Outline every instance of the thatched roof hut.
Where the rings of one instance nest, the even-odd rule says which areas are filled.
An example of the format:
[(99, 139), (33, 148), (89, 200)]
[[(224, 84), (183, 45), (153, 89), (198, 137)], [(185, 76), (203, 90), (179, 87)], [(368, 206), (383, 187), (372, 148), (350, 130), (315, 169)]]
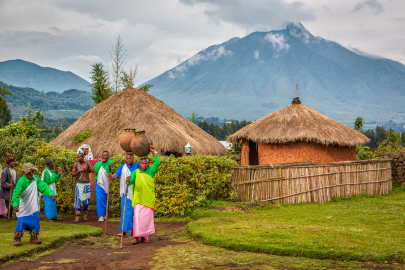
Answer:
[[(125, 153), (120, 146), (119, 142), (125, 128), (133, 128), (138, 131), (145, 130), (148, 137), (153, 141), (156, 151), (165, 153), (184, 154), (185, 152), (184, 146), (189, 142), (192, 146), (192, 154), (216, 155), (221, 156), (227, 154), (227, 150), (220, 142), (197, 126), (183, 117), (163, 102), (151, 95), (137, 89), (131, 88), (117, 94), (98, 104), (88, 111), (56, 138), (51, 142), (57, 145), (61, 145), (76, 151), (81, 144), (87, 144), (91, 146), (94, 157), (101, 157), (103, 151), (108, 150), (111, 155), (123, 154)], [(74, 144), (72, 139), (75, 135), (83, 133), (91, 129), (93, 134), (81, 143)]]
[[(242, 165), (270, 164), (309, 161), (318, 162), (329, 162), (355, 159), (355, 146), (367, 143), (370, 140), (362, 133), (325, 116), (311, 108), (303, 104), (292, 104), (276, 112), (270, 114), (260, 119), (245, 127), (228, 137), (227, 141), (232, 142), (242, 140), (244, 149), (242, 149)], [(256, 152), (257, 160), (252, 155), (251, 151)], [(243, 158), (246, 159), (244, 163)]]

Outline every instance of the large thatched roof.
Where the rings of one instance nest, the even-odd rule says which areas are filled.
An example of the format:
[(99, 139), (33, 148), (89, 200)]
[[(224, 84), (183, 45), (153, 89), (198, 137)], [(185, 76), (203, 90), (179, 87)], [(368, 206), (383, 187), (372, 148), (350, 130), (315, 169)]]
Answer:
[[(188, 120), (184, 118), (166, 104), (151, 95), (137, 89), (132, 88), (119, 93), (98, 104), (88, 111), (56, 138), (51, 142), (57, 145), (61, 145), (76, 151), (81, 144), (89, 144), (93, 153), (94, 157), (101, 157), (104, 150), (109, 150), (111, 155), (115, 155), (121, 153), (125, 153), (120, 146), (119, 141), (123, 133), (125, 128), (134, 128), (138, 131), (145, 130), (148, 137), (153, 141), (156, 151), (161, 152), (168, 152), (185, 153), (184, 146), (189, 142), (192, 146), (192, 154), (196, 153), (208, 155), (218, 155), (220, 156), (228, 154), (226, 148), (216, 139)], [(73, 136), (85, 132), (89, 129), (93, 129), (92, 135), (84, 141), (75, 145), (72, 140)]]
[(325, 116), (311, 108), (303, 104), (292, 104), (284, 108), (268, 115), (260, 119), (245, 127), (228, 137), (227, 141), (231, 142), (242, 139), (247, 139), (260, 144), (275, 143), (286, 143), (300, 141), (314, 142), (326, 145), (332, 144), (340, 146), (349, 146), (351, 147), (367, 143), (370, 140), (362, 133)]

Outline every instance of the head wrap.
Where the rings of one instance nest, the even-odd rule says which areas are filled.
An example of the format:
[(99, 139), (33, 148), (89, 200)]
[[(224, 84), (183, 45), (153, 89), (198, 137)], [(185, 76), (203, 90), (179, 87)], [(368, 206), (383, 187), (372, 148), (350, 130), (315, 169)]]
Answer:
[[(84, 159), (86, 160), (90, 160), (94, 159), (91, 150), (90, 146), (88, 144), (84, 144), (78, 148), (77, 153), (77, 154), (82, 153), (84, 155)], [(83, 151), (84, 148), (88, 148), (88, 154), (86, 155)]]

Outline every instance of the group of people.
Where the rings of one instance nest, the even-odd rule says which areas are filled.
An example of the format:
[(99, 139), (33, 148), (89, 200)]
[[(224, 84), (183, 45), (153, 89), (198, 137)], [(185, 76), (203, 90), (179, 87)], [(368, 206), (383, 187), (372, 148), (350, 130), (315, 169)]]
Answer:
[[(75, 223), (79, 222), (83, 212), (83, 221), (88, 221), (88, 209), (91, 194), (89, 174), (94, 172), (96, 181), (95, 185), (97, 214), (100, 223), (106, 219), (109, 181), (113, 179), (120, 179), (121, 213), (120, 232), (124, 235), (132, 232), (134, 238), (132, 243), (149, 242), (149, 235), (155, 233), (154, 222), (155, 188), (154, 177), (161, 163), (152, 144), (149, 149), (154, 158), (154, 163), (151, 167), (146, 156), (142, 157), (138, 163), (134, 163), (134, 157), (131, 153), (126, 155), (126, 164), (121, 165), (115, 173), (111, 174), (112, 164), (108, 150), (103, 152), (102, 159), (92, 166), (89, 159), (89, 146), (85, 145), (80, 148), (77, 155), (77, 161), (74, 165), (71, 173), (76, 179), (74, 206), (75, 212)], [(46, 160), (46, 168), (43, 172), (41, 179), (33, 173), (39, 170), (30, 163), (24, 164), (22, 168), (23, 176), (19, 178), (15, 166), (15, 159), (11, 155), (6, 161), (8, 167), (2, 171), (1, 180), (0, 199), (3, 199), (5, 208), (9, 208), (11, 203), (12, 209), (8, 216), (11, 216), (13, 210), (17, 218), (17, 224), (14, 236), (14, 246), (20, 246), (24, 230), (30, 231), (31, 237), (30, 243), (38, 244), (42, 243), (38, 238), (40, 228), (39, 217), (39, 199), (42, 193), (44, 197), (44, 221), (58, 221), (62, 220), (57, 216), (56, 203), (55, 199), (57, 194), (56, 184), (64, 170), (56, 168), (52, 160)], [(2, 209), (0, 200), (0, 211)]]

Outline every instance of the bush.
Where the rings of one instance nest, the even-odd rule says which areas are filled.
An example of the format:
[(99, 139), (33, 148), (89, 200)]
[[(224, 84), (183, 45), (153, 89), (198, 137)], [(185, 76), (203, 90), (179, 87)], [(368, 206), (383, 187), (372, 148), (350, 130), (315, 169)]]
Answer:
[(13, 155), (16, 160), (17, 164), (22, 160), (24, 156), (31, 155), (36, 152), (37, 148), (46, 143), (43, 140), (38, 138), (28, 138), (24, 136), (19, 136), (11, 137), (4, 134), (0, 133), (0, 163), (4, 166), (7, 164), (5, 163), (6, 159), (9, 155)]
[[(225, 157), (196, 155), (177, 158), (173, 156), (159, 156), (161, 165), (155, 177), (156, 198), (155, 211), (155, 216), (182, 216), (189, 215), (195, 207), (206, 205), (210, 199), (215, 199), (220, 198), (230, 200), (236, 200), (236, 194), (234, 189), (229, 189), (226, 185), (232, 173), (235, 162)], [(118, 179), (112, 181), (110, 185), (110, 209), (113, 213), (113, 217), (119, 217), (121, 214), (121, 205), (119, 192), (120, 180)], [(118, 169), (121, 164), (125, 164), (125, 156), (118, 155), (111, 158), (113, 163), (112, 174)], [(148, 155), (149, 161), (152, 166), (153, 160), (152, 155)], [(135, 156), (134, 163), (139, 161), (139, 158)]]
[(21, 172), (21, 168), (24, 163), (32, 163), (39, 170), (37, 175), (41, 176), (42, 172), (46, 167), (45, 162), (47, 159), (51, 159), (54, 161), (55, 167), (62, 168), (66, 168), (62, 175), (59, 181), (56, 185), (57, 189), (57, 207), (58, 211), (65, 212), (72, 208), (74, 200), (75, 192), (75, 182), (71, 175), (71, 170), (73, 166), (76, 161), (76, 152), (69, 149), (67, 149), (62, 146), (57, 146), (50, 144), (44, 143), (38, 147), (36, 151), (24, 156), (18, 166), (19, 172)]
[(234, 193), (230, 191), (226, 185), (232, 173), (235, 162), (225, 157), (197, 155), (175, 158), (174, 156), (164, 157), (160, 157), (161, 165), (158, 172), (155, 176), (156, 190), (156, 199), (155, 212), (156, 216), (169, 216), (173, 215), (182, 216), (190, 214), (194, 207), (206, 205), (210, 199), (234, 199)]
[[(236, 200), (236, 194), (234, 189), (229, 189), (226, 185), (231, 175), (236, 162), (226, 157), (195, 155), (176, 158), (172, 156), (160, 156), (161, 165), (155, 177), (156, 199), (155, 212), (157, 216), (182, 216), (189, 215), (195, 207), (206, 205), (210, 199), (217, 199)], [(8, 155), (13, 154), (17, 161), (17, 168), (20, 175), (22, 164), (29, 162), (39, 169), (38, 173), (39, 177), (45, 168), (46, 159), (52, 159), (57, 167), (66, 169), (57, 184), (57, 203), (58, 211), (64, 212), (72, 209), (75, 195), (75, 182), (71, 175), (71, 170), (76, 160), (76, 153), (72, 150), (46, 143), (41, 139), (21, 137), (5, 137), (0, 135), (0, 154), (3, 159)], [(113, 217), (119, 217), (121, 213), (121, 204), (119, 191), (120, 185), (120, 179), (110, 181), (110, 197), (109, 208), (112, 212)], [(112, 156), (112, 173), (116, 172), (120, 165), (125, 164), (125, 155)], [(149, 163), (153, 164), (153, 156), (149, 155)], [(135, 156), (134, 162), (138, 162), (139, 158)]]

